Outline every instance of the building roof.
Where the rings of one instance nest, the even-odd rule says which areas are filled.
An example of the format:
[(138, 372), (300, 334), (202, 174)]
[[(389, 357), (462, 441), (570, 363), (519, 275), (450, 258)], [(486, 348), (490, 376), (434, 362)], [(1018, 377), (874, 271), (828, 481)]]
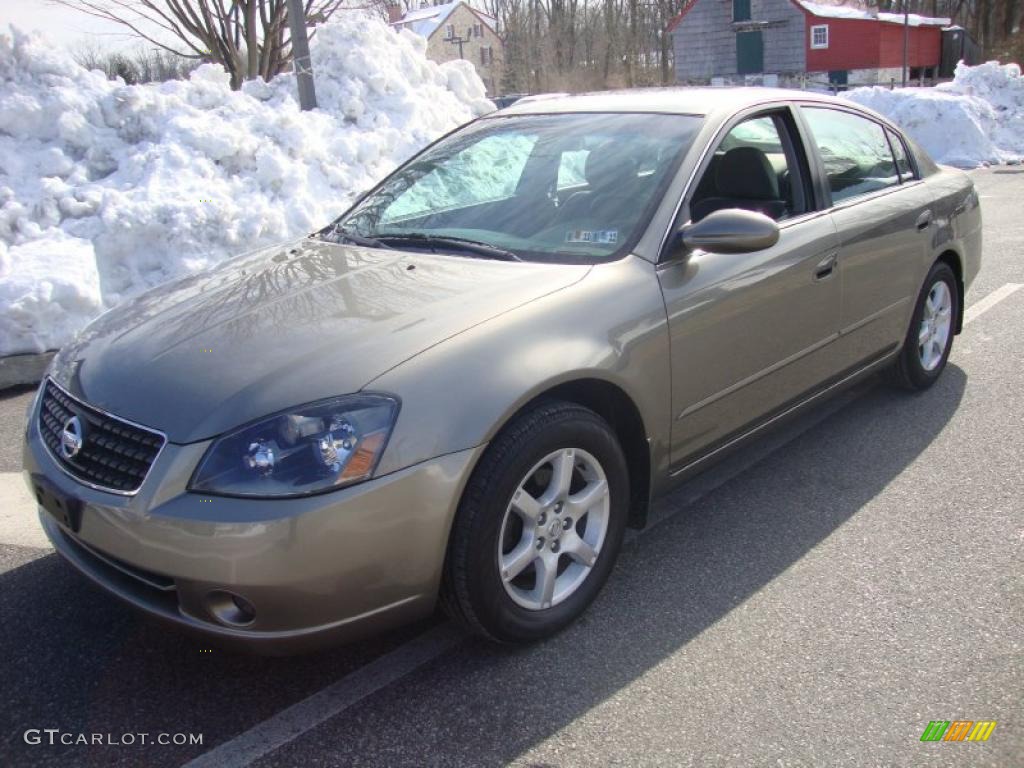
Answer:
[(407, 12), (401, 19), (390, 24), (397, 29), (408, 29), (425, 38), (429, 38), (437, 29), (443, 25), (454, 10), (460, 5), (465, 5), (486, 24), (490, 27), (492, 31), (496, 31), (496, 20), (487, 14), (477, 10), (462, 0), (456, 0), (441, 5), (427, 6)]
[[(808, 0), (790, 0), (796, 5), (811, 15), (821, 18), (831, 18), (875, 21), (903, 25), (905, 16), (901, 13), (888, 13), (851, 5), (836, 5)], [(947, 26), (952, 21), (948, 18), (922, 16), (918, 14), (909, 14), (908, 21), (909, 26)], [(687, 0), (680, 11), (670, 22), (666, 31), (672, 33), (698, 0)]]
[[(904, 14), (898, 13), (877, 12), (872, 10), (850, 6), (835, 5), (813, 2), (806, 0), (795, 0), (798, 4), (811, 14), (824, 18), (875, 20), (885, 23), (893, 23), (902, 25), (904, 21)], [(912, 13), (908, 15), (908, 26), (947, 26), (950, 22), (950, 18), (928, 17)]]

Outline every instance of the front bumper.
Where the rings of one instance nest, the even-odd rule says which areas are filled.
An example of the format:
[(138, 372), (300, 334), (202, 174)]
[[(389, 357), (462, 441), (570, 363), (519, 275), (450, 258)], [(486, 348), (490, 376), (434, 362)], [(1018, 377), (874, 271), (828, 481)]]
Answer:
[[(166, 445), (138, 494), (127, 498), (89, 488), (63, 473), (42, 445), (33, 414), (24, 451), (25, 478), (34, 493), (33, 475), (41, 475), (61, 493), (83, 501), (80, 529), (73, 533), (40, 507), (41, 524), (58, 552), (91, 580), (140, 610), (183, 629), (270, 655), (299, 652), (342, 642), (427, 615), (433, 610), (440, 581), (448, 534), (462, 489), (481, 448), (451, 454), (339, 491), (298, 499), (260, 500), (204, 496), (186, 491), (188, 479), (208, 444)], [(255, 618), (245, 625), (220, 620), (210, 594), (225, 590), (243, 598), (254, 608)]]

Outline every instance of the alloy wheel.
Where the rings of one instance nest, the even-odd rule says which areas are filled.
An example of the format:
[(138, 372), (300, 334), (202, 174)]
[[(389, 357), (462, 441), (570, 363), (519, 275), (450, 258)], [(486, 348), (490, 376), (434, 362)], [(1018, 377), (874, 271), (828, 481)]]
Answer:
[(529, 610), (543, 610), (563, 602), (583, 584), (595, 564), (608, 531), (610, 511), (609, 485), (604, 470), (594, 456), (580, 448), (564, 448), (550, 453), (534, 466), (520, 482), (505, 512), (498, 540), (497, 562), (502, 582), (507, 593), (516, 604)]
[(945, 281), (939, 279), (932, 286), (926, 299), (918, 337), (918, 349), (920, 362), (925, 371), (933, 371), (942, 363), (952, 326), (952, 299), (950, 289)]

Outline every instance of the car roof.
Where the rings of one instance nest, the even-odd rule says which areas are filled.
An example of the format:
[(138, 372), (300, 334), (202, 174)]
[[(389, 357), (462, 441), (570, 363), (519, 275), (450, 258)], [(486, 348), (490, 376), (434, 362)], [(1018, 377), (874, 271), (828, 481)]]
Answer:
[(753, 87), (707, 86), (703, 87), (662, 87), (585, 93), (572, 95), (566, 94), (537, 95), (525, 98), (494, 114), (501, 115), (528, 114), (551, 114), (571, 112), (647, 112), (704, 116), (721, 111), (733, 112), (767, 102), (794, 101), (831, 103), (856, 108), (854, 103), (822, 94), (792, 89)]

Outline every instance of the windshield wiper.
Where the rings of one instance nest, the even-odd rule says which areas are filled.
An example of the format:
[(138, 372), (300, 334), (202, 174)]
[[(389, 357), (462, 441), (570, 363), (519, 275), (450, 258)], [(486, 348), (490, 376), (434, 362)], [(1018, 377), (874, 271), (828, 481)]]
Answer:
[(378, 239), (387, 246), (393, 243), (401, 244), (420, 245), (426, 247), (435, 247), (446, 248), (468, 252), (487, 258), (505, 261), (523, 261), (520, 257), (512, 252), (489, 244), (465, 238), (439, 235), (432, 235), (425, 233), (410, 233), (408, 234), (381, 234)]
[(341, 243), (347, 243), (366, 247), (390, 249), (392, 247), (378, 239), (364, 236), (353, 233), (346, 230), (340, 226), (332, 225), (318, 232), (316, 235), (322, 239), (327, 239)]

